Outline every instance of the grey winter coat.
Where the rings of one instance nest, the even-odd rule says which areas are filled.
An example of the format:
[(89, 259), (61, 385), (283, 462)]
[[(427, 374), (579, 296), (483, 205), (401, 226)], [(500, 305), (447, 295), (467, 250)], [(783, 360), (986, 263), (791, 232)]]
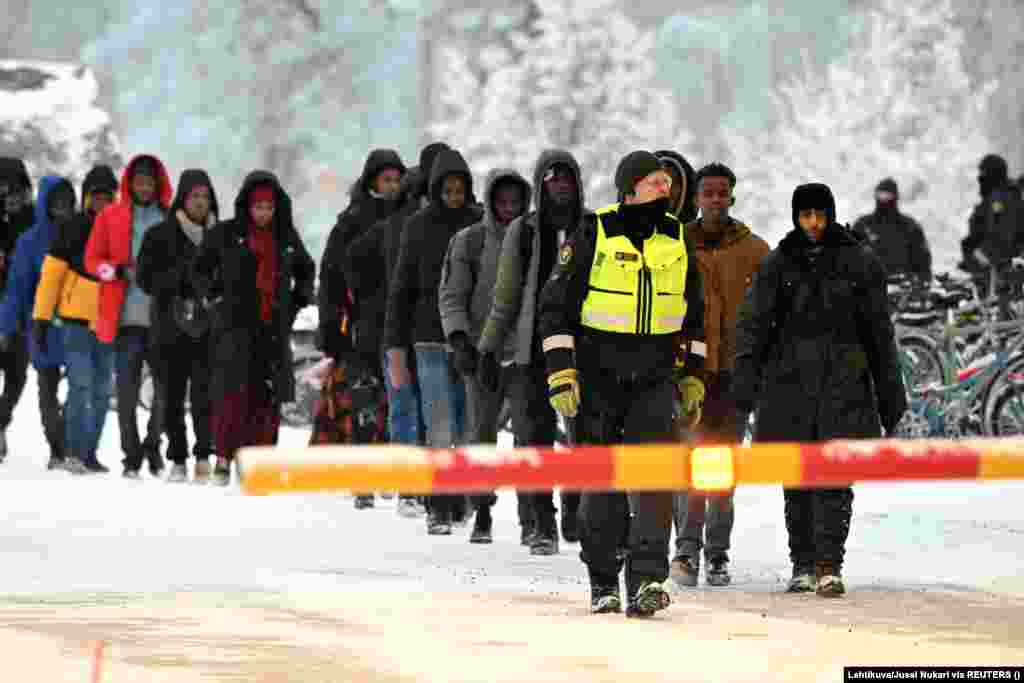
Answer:
[[(581, 221), (585, 214), (582, 179), (578, 163), (569, 152), (561, 150), (549, 150), (541, 154), (535, 167), (533, 181), (535, 210), (512, 222), (506, 232), (499, 261), (493, 303), (478, 344), (479, 352), (497, 355), (509, 343), (514, 349), (514, 362), (519, 365), (530, 365), (533, 357), (538, 302), (540, 291), (545, 283), (540, 281), (541, 250), (540, 217), (544, 211), (542, 184), (545, 173), (554, 165), (560, 163), (568, 165), (575, 172), (578, 189), (578, 215)], [(558, 260), (552, 257), (552, 265)]]
[[(495, 218), (493, 193), (498, 184), (504, 182), (517, 182), (522, 188), (526, 207), (531, 201), (531, 186), (519, 173), (510, 169), (495, 169), (489, 173), (485, 183), (484, 203), (485, 211), (483, 220), (458, 232), (449, 244), (439, 288), (439, 306), (443, 330), (446, 339), (459, 332), (466, 333), (474, 345), (478, 342), (491, 308), (501, 252), (507, 226), (499, 224)], [(502, 360), (512, 360), (515, 351), (514, 338), (506, 341)]]

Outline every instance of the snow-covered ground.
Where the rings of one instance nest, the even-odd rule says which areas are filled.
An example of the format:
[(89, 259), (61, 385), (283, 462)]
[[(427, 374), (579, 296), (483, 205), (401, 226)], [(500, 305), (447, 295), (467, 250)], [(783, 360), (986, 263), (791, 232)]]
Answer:
[[(235, 485), (225, 489), (169, 484), (149, 478), (134, 483), (121, 479), (119, 438), (115, 412), (109, 415), (99, 456), (112, 470), (111, 475), (83, 478), (45, 470), (46, 451), (39, 422), (33, 373), (8, 436), (11, 453), (0, 471), (0, 541), (5, 593), (47, 593), (69, 591), (159, 591), (202, 588), (269, 589), (386, 585), (433, 590), (461, 587), (524, 590), (584, 590), (583, 571), (574, 548), (564, 547), (559, 557), (535, 559), (519, 547), (514, 494), (503, 492), (496, 512), (496, 541), (491, 547), (470, 546), (466, 529), (448, 538), (427, 538), (421, 522), (398, 518), (390, 501), (378, 501), (378, 509), (356, 512), (348, 495), (245, 497)], [(1024, 515), (1016, 502), (1024, 492), (1024, 484), (951, 483), (857, 486), (847, 570), (850, 587), (881, 584), (887, 586), (940, 585), (1024, 592)], [(732, 556), (737, 589), (758, 591), (775, 590), (788, 569), (780, 490), (758, 487), (739, 490)], [(282, 441), (294, 445), (306, 443), (308, 432), (285, 429)]]
[[(423, 521), (398, 518), (392, 500), (379, 500), (377, 509), (356, 512), (350, 497), (339, 495), (245, 497), (235, 484), (226, 489), (121, 480), (116, 413), (109, 415), (100, 454), (112, 474), (82, 478), (47, 470), (32, 374), (9, 434), (10, 454), (0, 473), (0, 650), (13, 654), (3, 669), (58, 680), (84, 680), (91, 642), (109, 642), (106, 681), (279, 680), (509, 681), (536, 680), (764, 680), (763, 671), (779, 671), (774, 680), (834, 680), (843, 664), (1022, 663), (1024, 648), (1019, 629), (1024, 602), (1024, 520), (1018, 504), (1024, 483), (858, 486), (846, 574), (852, 594), (838, 602), (779, 594), (788, 572), (781, 492), (774, 487), (739, 490), (733, 548), (734, 587), (686, 592), (658, 621), (638, 625), (587, 616), (587, 590), (577, 546), (564, 546), (557, 557), (534, 558), (518, 542), (514, 495), (503, 491), (496, 511), (495, 544), (470, 546), (467, 527), (446, 538), (426, 537)], [(647, 656), (643, 648), (676, 648), (671, 663)], [(301, 446), (309, 437), (304, 430), (285, 430), (282, 442)], [(791, 643), (797, 640), (814, 654), (794, 657)]]

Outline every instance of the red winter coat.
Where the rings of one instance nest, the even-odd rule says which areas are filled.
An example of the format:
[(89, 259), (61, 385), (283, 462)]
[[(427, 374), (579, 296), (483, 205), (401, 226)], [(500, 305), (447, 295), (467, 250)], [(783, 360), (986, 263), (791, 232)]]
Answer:
[[(170, 179), (162, 162), (152, 155), (139, 155), (132, 159), (122, 174), (118, 199), (102, 211), (97, 217), (86, 247), (84, 261), (86, 270), (97, 277), (99, 268), (105, 263), (114, 267), (132, 264), (133, 201), (130, 186), (134, 166), (141, 158), (149, 158), (157, 165), (158, 173), (157, 202), (166, 212), (173, 198), (173, 191)], [(110, 282), (100, 282), (96, 333), (99, 340), (111, 344), (117, 336), (122, 308), (129, 285), (127, 280), (118, 279)]]

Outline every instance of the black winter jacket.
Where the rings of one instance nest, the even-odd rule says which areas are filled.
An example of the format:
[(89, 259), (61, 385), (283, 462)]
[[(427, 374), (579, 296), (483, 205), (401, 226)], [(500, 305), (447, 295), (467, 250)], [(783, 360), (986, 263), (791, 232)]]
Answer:
[[(291, 201), (273, 174), (265, 171), (256, 171), (248, 175), (235, 202), (235, 218), (220, 223), (208, 231), (193, 266), (193, 280), (198, 294), (211, 302), (213, 385), (212, 396), (219, 397), (253, 382), (269, 381), (276, 401), (284, 404), (295, 399), (290, 332), (295, 316), (300, 309), (312, 303), (315, 266), (294, 226)], [(257, 260), (247, 243), (249, 224), (248, 197), (254, 185), (269, 183), (275, 187), (276, 201), (273, 229), (280, 260), (273, 322), (268, 326), (261, 321), (259, 297), (256, 281)], [(285, 261), (291, 262), (290, 272), (286, 272)]]
[(737, 405), (743, 410), (757, 407), (756, 441), (817, 441), (838, 438), (878, 438), (881, 425), (891, 432), (901, 417), (907, 404), (888, 307), (884, 269), (875, 255), (848, 230), (834, 223), (826, 229), (818, 250), (799, 228), (793, 229), (763, 261), (739, 312), (736, 365), (734, 387)]
[[(472, 179), (469, 168), (461, 154), (452, 150), (443, 150), (436, 158), (430, 176), (429, 190), (430, 204), (409, 218), (403, 230), (396, 264), (389, 290), (384, 348), (407, 348), (416, 343), (444, 343), (445, 339), (440, 319), (438, 296), (438, 288), (449, 241), (459, 230), (481, 220), (484, 214), (472, 195)], [(446, 209), (440, 197), (444, 178), (455, 174), (463, 175), (467, 181), (467, 204), (459, 210)]]
[(199, 185), (205, 185), (211, 189), (212, 200), (210, 217), (211, 221), (203, 230), (204, 235), (215, 220), (219, 209), (211, 180), (203, 170), (190, 169), (183, 173), (177, 187), (177, 194), (164, 221), (148, 230), (144, 238), (137, 261), (136, 279), (141, 289), (153, 297), (151, 329), (156, 346), (172, 347), (189, 339), (181, 321), (175, 318), (175, 306), (184, 301), (192, 301), (196, 306), (196, 318), (190, 326), (195, 332), (208, 328), (209, 322), (205, 309), (198, 305), (198, 297), (192, 277), (193, 265), (200, 249), (187, 235), (182, 227), (185, 200), (192, 189)]
[[(318, 300), (321, 339), (328, 341), (334, 339), (344, 347), (325, 349), (331, 356), (340, 357), (352, 349), (376, 354), (381, 344), (381, 329), (385, 313), (385, 297), (366, 296), (352, 287), (354, 278), (348, 269), (346, 255), (351, 244), (366, 234), (373, 225), (395, 213), (399, 207), (398, 199), (375, 198), (370, 193), (370, 183), (385, 168), (406, 169), (397, 153), (391, 150), (376, 150), (367, 157), (362, 174), (352, 188), (350, 205), (342, 212), (330, 234), (322, 259), (319, 277)], [(345, 333), (339, 336), (328, 334), (328, 328), (339, 328), (346, 319)], [(351, 303), (347, 295), (351, 289), (353, 297)]]

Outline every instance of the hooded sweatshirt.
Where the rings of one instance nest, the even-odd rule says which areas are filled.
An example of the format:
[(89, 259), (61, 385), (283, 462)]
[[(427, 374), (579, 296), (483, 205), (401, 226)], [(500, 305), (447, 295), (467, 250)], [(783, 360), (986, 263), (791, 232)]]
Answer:
[[(13, 215), (7, 215), (4, 207), (0, 201), (0, 251), (8, 260), (12, 257), (16, 241), (23, 233), (31, 227), (35, 219), (32, 202), (28, 200), (19, 212)], [(0, 157), (0, 183), (13, 186), (18, 186), (28, 189), (32, 186), (25, 164), (22, 160), (10, 157)], [(6, 282), (5, 272), (7, 265), (3, 263), (0, 269), (0, 283)]]
[(528, 365), (534, 361), (543, 363), (543, 355), (540, 350), (541, 340), (536, 334), (536, 313), (541, 289), (553, 270), (561, 244), (578, 226), (574, 225), (559, 229), (549, 224), (543, 217), (551, 215), (543, 185), (543, 177), (552, 166), (559, 164), (567, 165), (576, 176), (578, 192), (577, 200), (572, 208), (577, 225), (588, 213), (584, 204), (582, 178), (578, 163), (570, 153), (564, 150), (546, 150), (539, 157), (533, 173), (535, 210), (512, 223), (507, 230), (501, 252), (494, 292), (494, 300), (478, 345), (481, 352), (497, 354), (508, 344), (515, 347), (514, 359), (517, 364)]
[(64, 323), (86, 324), (94, 327), (97, 317), (99, 284), (95, 277), (85, 269), (84, 252), (97, 216), (92, 209), (92, 196), (100, 191), (113, 195), (117, 193), (118, 181), (112, 169), (105, 165), (97, 165), (88, 172), (83, 182), (81, 203), (82, 209), (72, 220), (60, 226), (57, 234), (43, 263), (42, 273), (36, 296), (32, 318), (51, 321), (56, 312)]
[(35, 368), (55, 367), (63, 364), (62, 338), (58, 327), (51, 327), (48, 332), (46, 353), (42, 353), (30, 343), (31, 315), (44, 259), (58, 231), (58, 226), (53, 223), (48, 214), (49, 204), (57, 189), (63, 187), (74, 197), (74, 188), (67, 179), (56, 176), (45, 176), (39, 183), (38, 197), (35, 203), (35, 224), (18, 239), (8, 277), (8, 281), (0, 311), (0, 335), (11, 336), (18, 330), (24, 331), (26, 343), (30, 344), (32, 362)]
[(690, 163), (679, 153), (669, 150), (660, 150), (655, 152), (655, 156), (664, 163), (671, 164), (685, 180), (686, 184), (685, 191), (676, 206), (670, 207), (670, 211), (685, 224), (696, 220), (699, 213), (695, 203), (696, 193), (696, 173)]
[[(388, 149), (376, 149), (369, 154), (360, 177), (351, 189), (351, 203), (338, 217), (337, 222), (330, 234), (321, 262), (318, 296), (318, 305), (322, 330), (329, 326), (343, 326), (346, 333), (355, 331), (355, 339), (343, 337), (343, 342), (348, 348), (355, 347), (375, 355), (380, 347), (380, 323), (384, 316), (384, 297), (360, 296), (350, 299), (348, 295), (359, 275), (352, 276), (346, 266), (346, 254), (350, 245), (368, 232), (374, 224), (389, 217), (400, 208), (399, 196), (385, 197), (376, 196), (372, 190), (373, 181), (385, 169), (394, 168), (404, 173), (407, 169), (396, 151)], [(348, 349), (330, 349), (331, 353), (339, 353)], [(342, 321), (348, 319), (348, 325), (342, 325)], [(325, 335), (324, 339), (332, 339), (331, 335)]]
[[(413, 344), (444, 343), (445, 339), (439, 313), (438, 292), (443, 264), (449, 241), (460, 230), (482, 219), (482, 210), (475, 205), (471, 172), (461, 153), (449, 149), (441, 152), (436, 158), (430, 175), (429, 192), (430, 204), (411, 217), (404, 228), (393, 280), (391, 284), (387, 305), (385, 348), (407, 348)], [(450, 175), (461, 175), (467, 182), (466, 204), (461, 208), (452, 210), (446, 207), (440, 197), (444, 181)]]
[[(151, 327), (156, 341), (164, 345), (173, 345), (182, 339), (183, 321), (175, 318), (175, 301), (198, 299), (190, 276), (191, 268), (205, 234), (216, 222), (220, 209), (211, 179), (204, 170), (190, 169), (182, 172), (175, 197), (164, 220), (146, 233), (138, 258), (136, 280), (143, 291), (152, 297)], [(197, 186), (210, 187), (211, 197), (210, 213), (206, 225), (195, 225), (185, 212), (184, 206), (189, 193)], [(193, 337), (205, 331), (206, 321), (200, 308), (196, 307), (196, 319), (190, 321), (189, 330)]]
[[(87, 270), (96, 276), (104, 264), (114, 267), (132, 265), (136, 262), (146, 230), (163, 220), (173, 196), (172, 184), (164, 166), (157, 158), (149, 155), (141, 155), (134, 158), (123, 171), (118, 201), (106, 208), (97, 218), (86, 248), (85, 263)], [(150, 323), (149, 296), (139, 288), (136, 282), (120, 278), (100, 284), (97, 336), (103, 342), (112, 343), (120, 327), (130, 325), (148, 327)], [(148, 207), (136, 207), (131, 191), (131, 182), (136, 164), (143, 158), (149, 158), (157, 170), (157, 190), (154, 202)]]
[[(494, 207), (495, 191), (501, 184), (512, 183), (520, 187), (524, 197), (524, 208), (529, 206), (532, 193), (529, 183), (516, 171), (509, 169), (497, 169), (490, 172), (486, 180), (484, 197), (485, 213), (482, 221), (458, 232), (450, 243), (439, 290), (439, 305), (445, 337), (450, 340), (453, 334), (465, 333), (474, 345), (478, 342), (492, 304), (494, 287), (497, 277), (498, 263), (507, 227), (496, 220)], [(504, 360), (512, 360), (515, 352), (514, 339), (509, 339), (505, 347)]]

